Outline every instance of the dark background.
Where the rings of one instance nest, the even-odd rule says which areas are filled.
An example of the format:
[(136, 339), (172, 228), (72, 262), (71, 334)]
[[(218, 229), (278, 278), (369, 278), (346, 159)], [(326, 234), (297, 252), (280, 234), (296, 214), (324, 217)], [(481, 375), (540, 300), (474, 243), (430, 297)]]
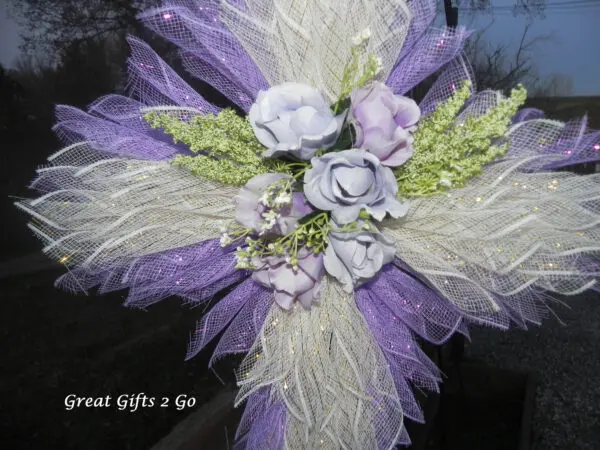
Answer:
[[(169, 299), (145, 311), (122, 308), (124, 294), (76, 296), (53, 289), (52, 282), (63, 270), (49, 265), (36, 255), (41, 246), (26, 227), (26, 217), (12, 206), (16, 198), (32, 195), (26, 188), (37, 166), (61, 146), (51, 131), (54, 104), (70, 104), (83, 108), (102, 94), (124, 91), (126, 47), (122, 38), (128, 30), (150, 41), (160, 54), (178, 69), (174, 49), (137, 26), (132, 18), (142, 2), (112, 0), (98, 3), (119, 9), (118, 34), (89, 36), (79, 40), (66, 32), (32, 44), (57, 55), (51, 65), (25, 57), (15, 69), (0, 69), (0, 143), (1, 147), (0, 186), (2, 229), (0, 236), (0, 329), (3, 351), (0, 366), (0, 447), (10, 449), (148, 449), (192, 411), (153, 407), (131, 412), (117, 411), (114, 401), (118, 395), (143, 393), (156, 397), (186, 394), (195, 397), (199, 406), (224, 388), (220, 380), (206, 368), (211, 348), (189, 362), (183, 362), (188, 339), (203, 311), (182, 306), (178, 299)], [(556, 304), (555, 310), (568, 327), (550, 317), (544, 327), (506, 332), (476, 328), (466, 354), (492, 366), (537, 374), (538, 381), (534, 427), (534, 449), (600, 449), (600, 303), (597, 296), (589, 295), (569, 300), (572, 310)], [(544, 108), (550, 117), (566, 120), (589, 113), (591, 128), (600, 128), (600, 97), (559, 97), (564, 93), (551, 83), (539, 88), (528, 105)], [(475, 67), (479, 88), (505, 89), (527, 78), (529, 61), (479, 59)], [(82, 408), (65, 412), (64, 399), (69, 393), (87, 397), (112, 396), (113, 406), (105, 408)], [(55, 29), (85, 28), (86, 24), (75, 22), (65, 12), (70, 0), (51, 2), (29, 0), (21, 4), (47, 5), (64, 14)], [(185, 77), (200, 93), (222, 105), (226, 102), (206, 86)], [(217, 371), (226, 383), (232, 382), (233, 364), (221, 364)], [(417, 98), (423, 94), (432, 79), (411, 93)], [(476, 46), (471, 49), (474, 55), (483, 50)]]

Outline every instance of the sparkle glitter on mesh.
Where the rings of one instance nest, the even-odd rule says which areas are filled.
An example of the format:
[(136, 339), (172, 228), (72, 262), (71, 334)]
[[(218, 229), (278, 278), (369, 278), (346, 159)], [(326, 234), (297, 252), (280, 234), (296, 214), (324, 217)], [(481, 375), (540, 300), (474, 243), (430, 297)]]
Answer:
[[(247, 354), (239, 370), (238, 405), (246, 399), (246, 408), (236, 435), (236, 448), (318, 448), (387, 449), (410, 443), (403, 418), (424, 421), (411, 386), (437, 391), (442, 375), (417, 346), (416, 337), (441, 345), (457, 332), (468, 336), (468, 324), (481, 323), (503, 328), (540, 322), (549, 309), (550, 294), (573, 295), (599, 286), (600, 175), (580, 175), (551, 169), (600, 160), (600, 132), (588, 129), (586, 117), (565, 123), (546, 118), (540, 110), (525, 108), (516, 114), (505, 137), (510, 146), (502, 159), (485, 167), (482, 174), (465, 187), (440, 196), (414, 200), (406, 219), (383, 221), (378, 228), (395, 242), (397, 259), (352, 294), (344, 293), (336, 280), (325, 279), (320, 305), (287, 313), (277, 306), (270, 291), (253, 282), (248, 271), (235, 269), (235, 248), (219, 246), (220, 229), (236, 217), (232, 199), (238, 190), (193, 175), (168, 163), (177, 154), (190, 152), (159, 130), (152, 130), (142, 118), (147, 111), (167, 111), (183, 119), (220, 111), (184, 82), (145, 42), (130, 37), (129, 96), (106, 95), (83, 110), (59, 105), (55, 130), (66, 147), (50, 157), (31, 185), (41, 196), (17, 203), (32, 219), (30, 227), (45, 243), (44, 251), (70, 269), (56, 284), (72, 292), (98, 287), (100, 293), (129, 289), (126, 305), (143, 308), (175, 294), (194, 306), (221, 297), (198, 323), (187, 354), (191, 358), (222, 332), (210, 364), (229, 354)], [(139, 15), (145, 25), (177, 45), (187, 71), (220, 91), (246, 113), (260, 91), (287, 81), (305, 82), (320, 90), (331, 103), (338, 99), (342, 71), (349, 58), (353, 38), (368, 29), (371, 35), (365, 51), (381, 58), (380, 80), (402, 95), (435, 72), (438, 78), (419, 106), (426, 117), (468, 80), (473, 81), (472, 68), (461, 52), (469, 31), (431, 28), (436, 14), (436, 0), (348, 0), (342, 8), (337, 0), (172, 0)], [(484, 114), (502, 99), (501, 93), (477, 90), (472, 83), (472, 95), (456, 121)]]

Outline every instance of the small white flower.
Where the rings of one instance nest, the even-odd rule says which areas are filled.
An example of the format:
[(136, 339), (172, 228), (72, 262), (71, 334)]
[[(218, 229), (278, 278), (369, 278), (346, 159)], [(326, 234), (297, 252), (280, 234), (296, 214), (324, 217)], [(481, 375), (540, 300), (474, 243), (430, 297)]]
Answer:
[(383, 62), (381, 58), (379, 57), (375, 57), (376, 67), (376, 74), (377, 74), (382, 70), (383, 66)]
[(352, 39), (352, 44), (353, 42), (354, 46), (358, 46), (369, 40), (371, 36), (371, 31), (369, 27), (368, 27), (364, 29)]
[(284, 192), (281, 192), (275, 199), (275, 205), (278, 206), (286, 205), (290, 203), (292, 199), (291, 196)]
[(260, 196), (259, 202), (263, 205), (268, 207), (269, 205), (270, 207), (270, 196), (268, 191), (265, 191), (261, 197)]
[(231, 238), (227, 233), (223, 233), (222, 237), (221, 235), (220, 244), (223, 248), (224, 247), (232, 243), (232, 239)]

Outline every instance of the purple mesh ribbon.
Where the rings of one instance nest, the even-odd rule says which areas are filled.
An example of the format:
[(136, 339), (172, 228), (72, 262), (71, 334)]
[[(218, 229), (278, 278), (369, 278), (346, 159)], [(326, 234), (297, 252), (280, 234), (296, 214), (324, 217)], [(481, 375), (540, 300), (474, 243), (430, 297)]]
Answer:
[(192, 88), (165, 62), (145, 42), (133, 37), (127, 37), (131, 48), (131, 55), (128, 60), (129, 76), (128, 88), (132, 95), (148, 106), (159, 106), (172, 105), (188, 107), (201, 113), (218, 113), (220, 109), (208, 102)]
[(567, 123), (554, 143), (543, 151), (545, 153), (560, 154), (566, 157), (561, 160), (557, 160), (548, 165), (546, 169), (555, 169), (576, 164), (589, 163), (594, 163), (600, 161), (600, 131), (594, 131), (586, 133), (587, 129), (587, 116), (582, 117), (584, 118), (573, 120)]
[(270, 387), (262, 387), (248, 397), (245, 408), (236, 432), (236, 441), (241, 442), (250, 430), (254, 422), (263, 415), (269, 403), (269, 398)]
[(230, 354), (248, 353), (255, 341), (257, 336), (263, 325), (269, 310), (273, 303), (272, 295), (260, 295), (257, 298), (247, 301), (240, 311), (235, 317), (221, 338), (208, 365), (214, 364), (219, 359)]
[(241, 419), (237, 429), (235, 437), (236, 441), (234, 448), (245, 448), (249, 450), (258, 449), (283, 449), (284, 443), (286, 416), (286, 407), (281, 403), (271, 403), (269, 393), (271, 388), (263, 387), (249, 396)]
[(100, 294), (123, 289), (130, 289), (125, 303), (126, 306), (144, 308), (165, 298), (176, 295), (191, 303), (195, 304), (209, 300), (221, 290), (249, 276), (248, 272), (235, 269), (234, 247), (222, 248), (217, 240), (210, 240), (191, 246), (174, 249), (137, 258), (128, 264), (106, 270), (99, 268), (76, 268), (60, 277), (56, 283), (58, 287), (74, 292), (90, 289), (97, 286)]
[(112, 94), (102, 97), (90, 105), (88, 113), (70, 106), (59, 105), (56, 109), (57, 121), (54, 130), (65, 145), (69, 145), (83, 141), (88, 141), (91, 147), (102, 152), (125, 157), (154, 160), (169, 160), (177, 153), (189, 151), (183, 144), (174, 145), (171, 137), (158, 130), (153, 130), (143, 119), (143, 108), (155, 106), (172, 106), (188, 108), (190, 115), (204, 113), (217, 113), (219, 108), (209, 103), (186, 83), (145, 43), (135, 38), (130, 37), (131, 53), (129, 60), (129, 87), (131, 94), (140, 101)]
[(401, 57), (385, 83), (397, 94), (404, 94), (426, 78), (441, 68), (461, 53), (465, 42), (471, 33), (462, 28), (453, 29), (446, 28), (442, 29), (429, 29), (414, 45), (408, 53)]
[(530, 120), (539, 119), (544, 118), (544, 111), (534, 108), (521, 108), (515, 115), (512, 120), (513, 125), (514, 124)]
[(246, 438), (242, 440), (247, 450), (264, 449), (275, 450), (284, 448), (285, 427), (286, 419), (286, 406), (282, 403), (276, 403), (267, 407), (264, 413), (257, 418), (249, 432)]
[(154, 139), (151, 135), (143, 133), (111, 121), (95, 117), (85, 112), (70, 106), (59, 105), (56, 109), (57, 123), (53, 129), (61, 141), (66, 145), (87, 141), (92, 148), (109, 154), (138, 159), (165, 160), (172, 158), (177, 152), (178, 148), (166, 142)]
[[(587, 116), (567, 122), (560, 131), (557, 136), (551, 133), (542, 134), (541, 130), (544, 125), (541, 117), (535, 111), (531, 113), (523, 112), (520, 118), (513, 119), (516, 130), (511, 136), (507, 157), (514, 153), (517, 157), (522, 149), (530, 151), (535, 149), (531, 147), (537, 146), (537, 151), (543, 155), (556, 155), (549, 164), (541, 165), (535, 161), (531, 164), (522, 166), (521, 170), (528, 171), (552, 170), (583, 163), (595, 163), (600, 161), (600, 131), (587, 129)], [(539, 139), (544, 138), (545, 142)]]
[[(247, 112), (260, 90), (266, 90), (268, 85), (261, 72), (242, 47), (238, 40), (233, 34), (220, 20), (219, 13), (221, 7), (219, 0), (208, 0), (201, 3), (182, 1), (172, 1), (166, 6), (146, 11), (138, 16), (146, 26), (183, 49), (181, 54), (185, 69), (193, 75), (211, 85)], [(239, 7), (244, 2), (230, 2)]]
[[(464, 331), (461, 327), (463, 322), (462, 315), (436, 292), (412, 276), (410, 269), (401, 260), (396, 260), (396, 264), (387, 264), (376, 277), (355, 291), (356, 303), (387, 360), (404, 414), (408, 418), (419, 423), (424, 423), (424, 416), (414, 396), (413, 389), (409, 382), (432, 391), (439, 391), (438, 385), (441, 380), (439, 369), (423, 352), (416, 341), (413, 332), (430, 342), (440, 344), (449, 339), (457, 330)], [(386, 430), (377, 430), (380, 449), (394, 437), (387, 436)], [(410, 445), (410, 439), (405, 428), (397, 442), (401, 445)], [(387, 414), (394, 409), (386, 406), (387, 399), (375, 398), (382, 403), (379, 414)]]
[[(399, 61), (405, 58), (413, 49), (417, 43), (430, 28), (434, 22), (437, 12), (437, 5), (436, 0), (413, 0), (410, 5), (412, 16), (410, 27), (398, 59)], [(403, 14), (400, 10), (397, 14)]]
[[(225, 328), (248, 302), (257, 303), (264, 303), (273, 298), (273, 292), (255, 282), (250, 278), (248, 278), (222, 299), (207, 313), (203, 317), (199, 323), (190, 343), (187, 354), (186, 359), (190, 359), (198, 353), (218, 334), (225, 329)], [(228, 343), (224, 344), (225, 351), (221, 350), (221, 354), (232, 353), (236, 353), (235, 339), (228, 339)], [(259, 330), (254, 329), (254, 337)], [(264, 321), (264, 314), (261, 319)]]
[[(187, 153), (191, 154), (189, 147), (181, 143), (174, 143), (172, 136), (168, 135), (159, 129), (153, 129), (144, 119), (141, 110), (148, 106), (131, 98), (114, 94), (110, 94), (100, 98), (94, 102), (87, 108), (90, 115), (111, 121), (121, 126), (147, 136), (153, 139), (170, 145), (175, 153)], [(145, 155), (141, 152), (137, 152), (137, 157), (142, 157)], [(143, 159), (152, 159), (151, 154), (147, 152), (148, 157)], [(185, 113), (180, 113), (180, 115), (185, 121)]]
[(423, 116), (430, 114), (436, 109), (438, 105), (451, 97), (457, 89), (461, 88), (465, 80), (471, 82), (471, 94), (474, 95), (476, 91), (472, 66), (464, 55), (459, 55), (447, 64), (443, 71), (429, 90), (419, 105)]

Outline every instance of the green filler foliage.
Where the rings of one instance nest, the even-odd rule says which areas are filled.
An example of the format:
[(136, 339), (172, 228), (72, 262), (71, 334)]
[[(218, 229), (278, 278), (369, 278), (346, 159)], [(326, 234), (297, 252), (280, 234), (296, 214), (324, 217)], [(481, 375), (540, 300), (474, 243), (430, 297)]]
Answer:
[(275, 172), (291, 174), (291, 170), (284, 162), (274, 159), (269, 159), (261, 157), (264, 147), (256, 138), (248, 119), (238, 116), (233, 109), (224, 109), (216, 116), (211, 114), (194, 116), (188, 121), (184, 121), (172, 114), (166, 113), (151, 112), (145, 115), (144, 119), (154, 128), (160, 128), (166, 133), (172, 136), (175, 143), (181, 142), (187, 145), (196, 156), (178, 155), (171, 161), (174, 165), (188, 169), (193, 174), (229, 185), (242, 186), (253, 177), (264, 173)]
[(508, 147), (508, 143), (494, 144), (493, 140), (502, 139), (509, 127), (513, 116), (526, 99), (526, 89), (520, 85), (512, 91), (510, 97), (504, 98), (495, 106), (489, 109), (485, 115), (468, 117), (463, 123), (457, 123), (456, 118), (463, 106), (470, 96), (470, 83), (466, 82), (447, 101), (437, 107), (435, 111), (420, 124), (414, 136), (414, 153), (407, 163), (395, 170), (400, 196), (407, 197), (420, 197), (433, 195), (445, 192), (450, 189), (463, 187), (470, 179), (480, 174), (483, 166), (504, 155)]

